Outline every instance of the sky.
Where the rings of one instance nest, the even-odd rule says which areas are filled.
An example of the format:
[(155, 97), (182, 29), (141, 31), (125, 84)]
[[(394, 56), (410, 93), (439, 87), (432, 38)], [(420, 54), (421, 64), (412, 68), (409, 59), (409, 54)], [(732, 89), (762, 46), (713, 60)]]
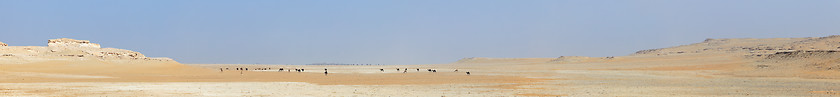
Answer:
[(600, 57), (628, 55), (640, 50), (668, 47), (700, 42), (708, 38), (773, 38), (796, 37), (821, 37), (831, 35), (840, 35), (840, 1), (836, 0), (134, 0), (0, 0), (0, 41), (13, 46), (46, 46), (46, 39), (67, 38), (90, 40), (105, 47), (126, 49), (140, 52), (149, 57), (169, 57), (183, 63), (230, 64), (298, 64), (321, 63), (410, 64), (433, 64), (448, 63), (469, 57), (529, 58), (537, 57), (582, 56)]

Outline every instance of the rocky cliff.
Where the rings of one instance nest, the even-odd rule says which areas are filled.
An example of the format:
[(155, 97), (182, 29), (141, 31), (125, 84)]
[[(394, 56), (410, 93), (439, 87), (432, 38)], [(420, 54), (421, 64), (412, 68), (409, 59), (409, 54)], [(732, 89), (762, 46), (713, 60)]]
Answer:
[(48, 46), (51, 47), (85, 47), (96, 48), (100, 48), (100, 46), (99, 44), (91, 43), (87, 40), (78, 40), (66, 38), (62, 38), (58, 39), (52, 39), (48, 40)]
[(36, 46), (4, 46), (0, 47), (0, 64), (16, 64), (58, 60), (60, 61), (89, 60), (104, 62), (130, 63), (135, 62), (149, 62), (153, 61), (158, 62), (175, 62), (174, 60), (167, 58), (155, 58), (147, 57), (142, 54), (141, 53), (129, 50), (113, 48), (100, 48), (100, 44), (92, 43), (87, 40), (79, 40), (64, 38), (59, 39), (52, 39), (48, 40), (48, 47)]

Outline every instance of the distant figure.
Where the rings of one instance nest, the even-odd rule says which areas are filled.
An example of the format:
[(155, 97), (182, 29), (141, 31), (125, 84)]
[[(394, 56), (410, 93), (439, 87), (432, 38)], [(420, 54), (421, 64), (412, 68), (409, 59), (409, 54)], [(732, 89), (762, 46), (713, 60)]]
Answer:
[(225, 70), (229, 70), (229, 68), (225, 68)]
[(400, 71), (400, 69), (398, 68), (395, 69), (398, 71)]
[(436, 72), (436, 70), (432, 70), (432, 72)]
[(454, 72), (458, 72), (458, 69), (455, 69)]
[(301, 69), (301, 72), (304, 72), (305, 69)]
[(325, 76), (329, 73), (327, 71), (324, 72)]
[(415, 69), (418, 71), (419, 71), (419, 68)]
[(246, 72), (248, 69), (249, 68), (245, 68)]
[(283, 71), (284, 69), (285, 68), (280, 68), (279, 71)]
[(433, 70), (431, 69), (427, 69), (427, 71), (431, 72)]
[(385, 70), (380, 68), (380, 71), (385, 72), (383, 71)]
[(239, 70), (239, 68), (236, 68), (236, 70)]
[(220, 72), (223, 72), (223, 70), (224, 69), (220, 68)]
[(466, 72), (467, 75), (470, 75), (470, 72)]

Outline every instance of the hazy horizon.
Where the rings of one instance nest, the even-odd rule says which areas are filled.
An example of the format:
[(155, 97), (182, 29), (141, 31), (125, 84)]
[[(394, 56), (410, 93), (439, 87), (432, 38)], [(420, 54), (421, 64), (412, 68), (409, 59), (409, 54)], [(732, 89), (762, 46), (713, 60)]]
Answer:
[(597, 57), (629, 55), (638, 50), (661, 48), (700, 42), (707, 38), (768, 38), (821, 37), (840, 34), (840, 13), (835, 11), (840, 8), (840, 1), (828, 0), (801, 1), (781, 0), (750, 0), (738, 1), (716, 0), (678, 1), (576, 1), (556, 0), (510, 1), (498, 0), (434, 1), (209, 1), (118, 1), (96, 0), (66, 1), (29, 1), (8, 0), (0, 2), (0, 34), (0, 41), (13, 46), (46, 46), (46, 39), (67, 38), (88, 40), (106, 47), (133, 50), (151, 57), (170, 57), (182, 63), (233, 64), (255, 64), (363, 63), (368, 64), (434, 64), (454, 62), (462, 58), (475, 57), (530, 58), (536, 57), (589, 56)]

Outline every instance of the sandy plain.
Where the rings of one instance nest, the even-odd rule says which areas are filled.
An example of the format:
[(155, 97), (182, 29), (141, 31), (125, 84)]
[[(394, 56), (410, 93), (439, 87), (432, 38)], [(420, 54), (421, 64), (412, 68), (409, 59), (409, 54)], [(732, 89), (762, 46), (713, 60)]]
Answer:
[[(406, 65), (276, 65), (242, 64), (182, 64), (175, 62), (151, 62), (111, 63), (98, 60), (64, 60), (33, 62), (18, 64), (0, 64), (0, 96), (22, 96), (43, 97), (66, 96), (172, 96), (178, 97), (199, 96), (215, 96), (219, 97), (242, 96), (256, 97), (299, 96), (384, 97), (518, 97), (522, 96), (549, 97), (567, 96), (588, 97), (619, 96), (643, 97), (654, 96), (685, 96), (692, 97), (725, 96), (754, 96), (758, 97), (781, 96), (835, 97), (840, 95), (840, 70), (834, 67), (840, 59), (840, 54), (834, 51), (834, 42), (830, 45), (818, 45), (829, 49), (792, 51), (788, 49), (766, 53), (761, 50), (753, 50), (742, 45), (763, 45), (749, 42), (766, 40), (743, 39), (741, 40), (726, 40), (738, 45), (733, 47), (744, 51), (732, 50), (725, 48), (720, 51), (707, 51), (709, 47), (702, 46), (725, 47), (727, 45), (715, 44), (716, 40), (708, 40), (701, 43), (654, 50), (658, 53), (638, 52), (634, 55), (610, 57), (581, 57), (567, 56), (556, 58), (465, 58), (460, 61), (446, 64)], [(821, 38), (768, 39), (782, 41), (773, 43), (800, 43), (814, 39), (840, 41), (838, 37)], [(288, 71), (296, 68), (306, 69), (302, 72)], [(234, 70), (240, 67), (249, 69), (248, 71)], [(256, 68), (272, 68), (269, 70), (253, 70)], [(434, 69), (438, 72), (430, 72), (426, 69)], [(324, 74), (325, 67), (330, 73)]]
[[(669, 56), (668, 58), (645, 57), (618, 57), (623, 59), (610, 62), (559, 64), (547, 64), (537, 60), (549, 60), (553, 58), (524, 58), (490, 59), (495, 61), (486, 63), (481, 62), (425, 65), (336, 66), (311, 65), (247, 65), (225, 64), (196, 64), (140, 68), (130, 68), (112, 71), (81, 72), (94, 70), (64, 67), (60, 70), (42, 67), (38, 65), (54, 67), (56, 63), (36, 63), (18, 67), (4, 65), (0, 90), (3, 96), (423, 96), (449, 96), (454, 97), (467, 96), (684, 96), (840, 96), (840, 80), (787, 77), (761, 77), (733, 75), (729, 72), (744, 60), (734, 56), (718, 55), (686, 55), (687, 58)], [(273, 70), (239, 72), (235, 70), (223, 71), (216, 70), (223, 67), (272, 68)], [(278, 68), (305, 68), (305, 72), (285, 71), (279, 72)], [(427, 72), (424, 68), (436, 68), (439, 72)], [(408, 72), (397, 71), (396, 68), (409, 68)], [(332, 73), (323, 75), (323, 68), (327, 68)], [(465, 75), (468, 70), (472, 75)], [(379, 68), (386, 69), (383, 73)], [(699, 59), (695, 57), (709, 57)]]

